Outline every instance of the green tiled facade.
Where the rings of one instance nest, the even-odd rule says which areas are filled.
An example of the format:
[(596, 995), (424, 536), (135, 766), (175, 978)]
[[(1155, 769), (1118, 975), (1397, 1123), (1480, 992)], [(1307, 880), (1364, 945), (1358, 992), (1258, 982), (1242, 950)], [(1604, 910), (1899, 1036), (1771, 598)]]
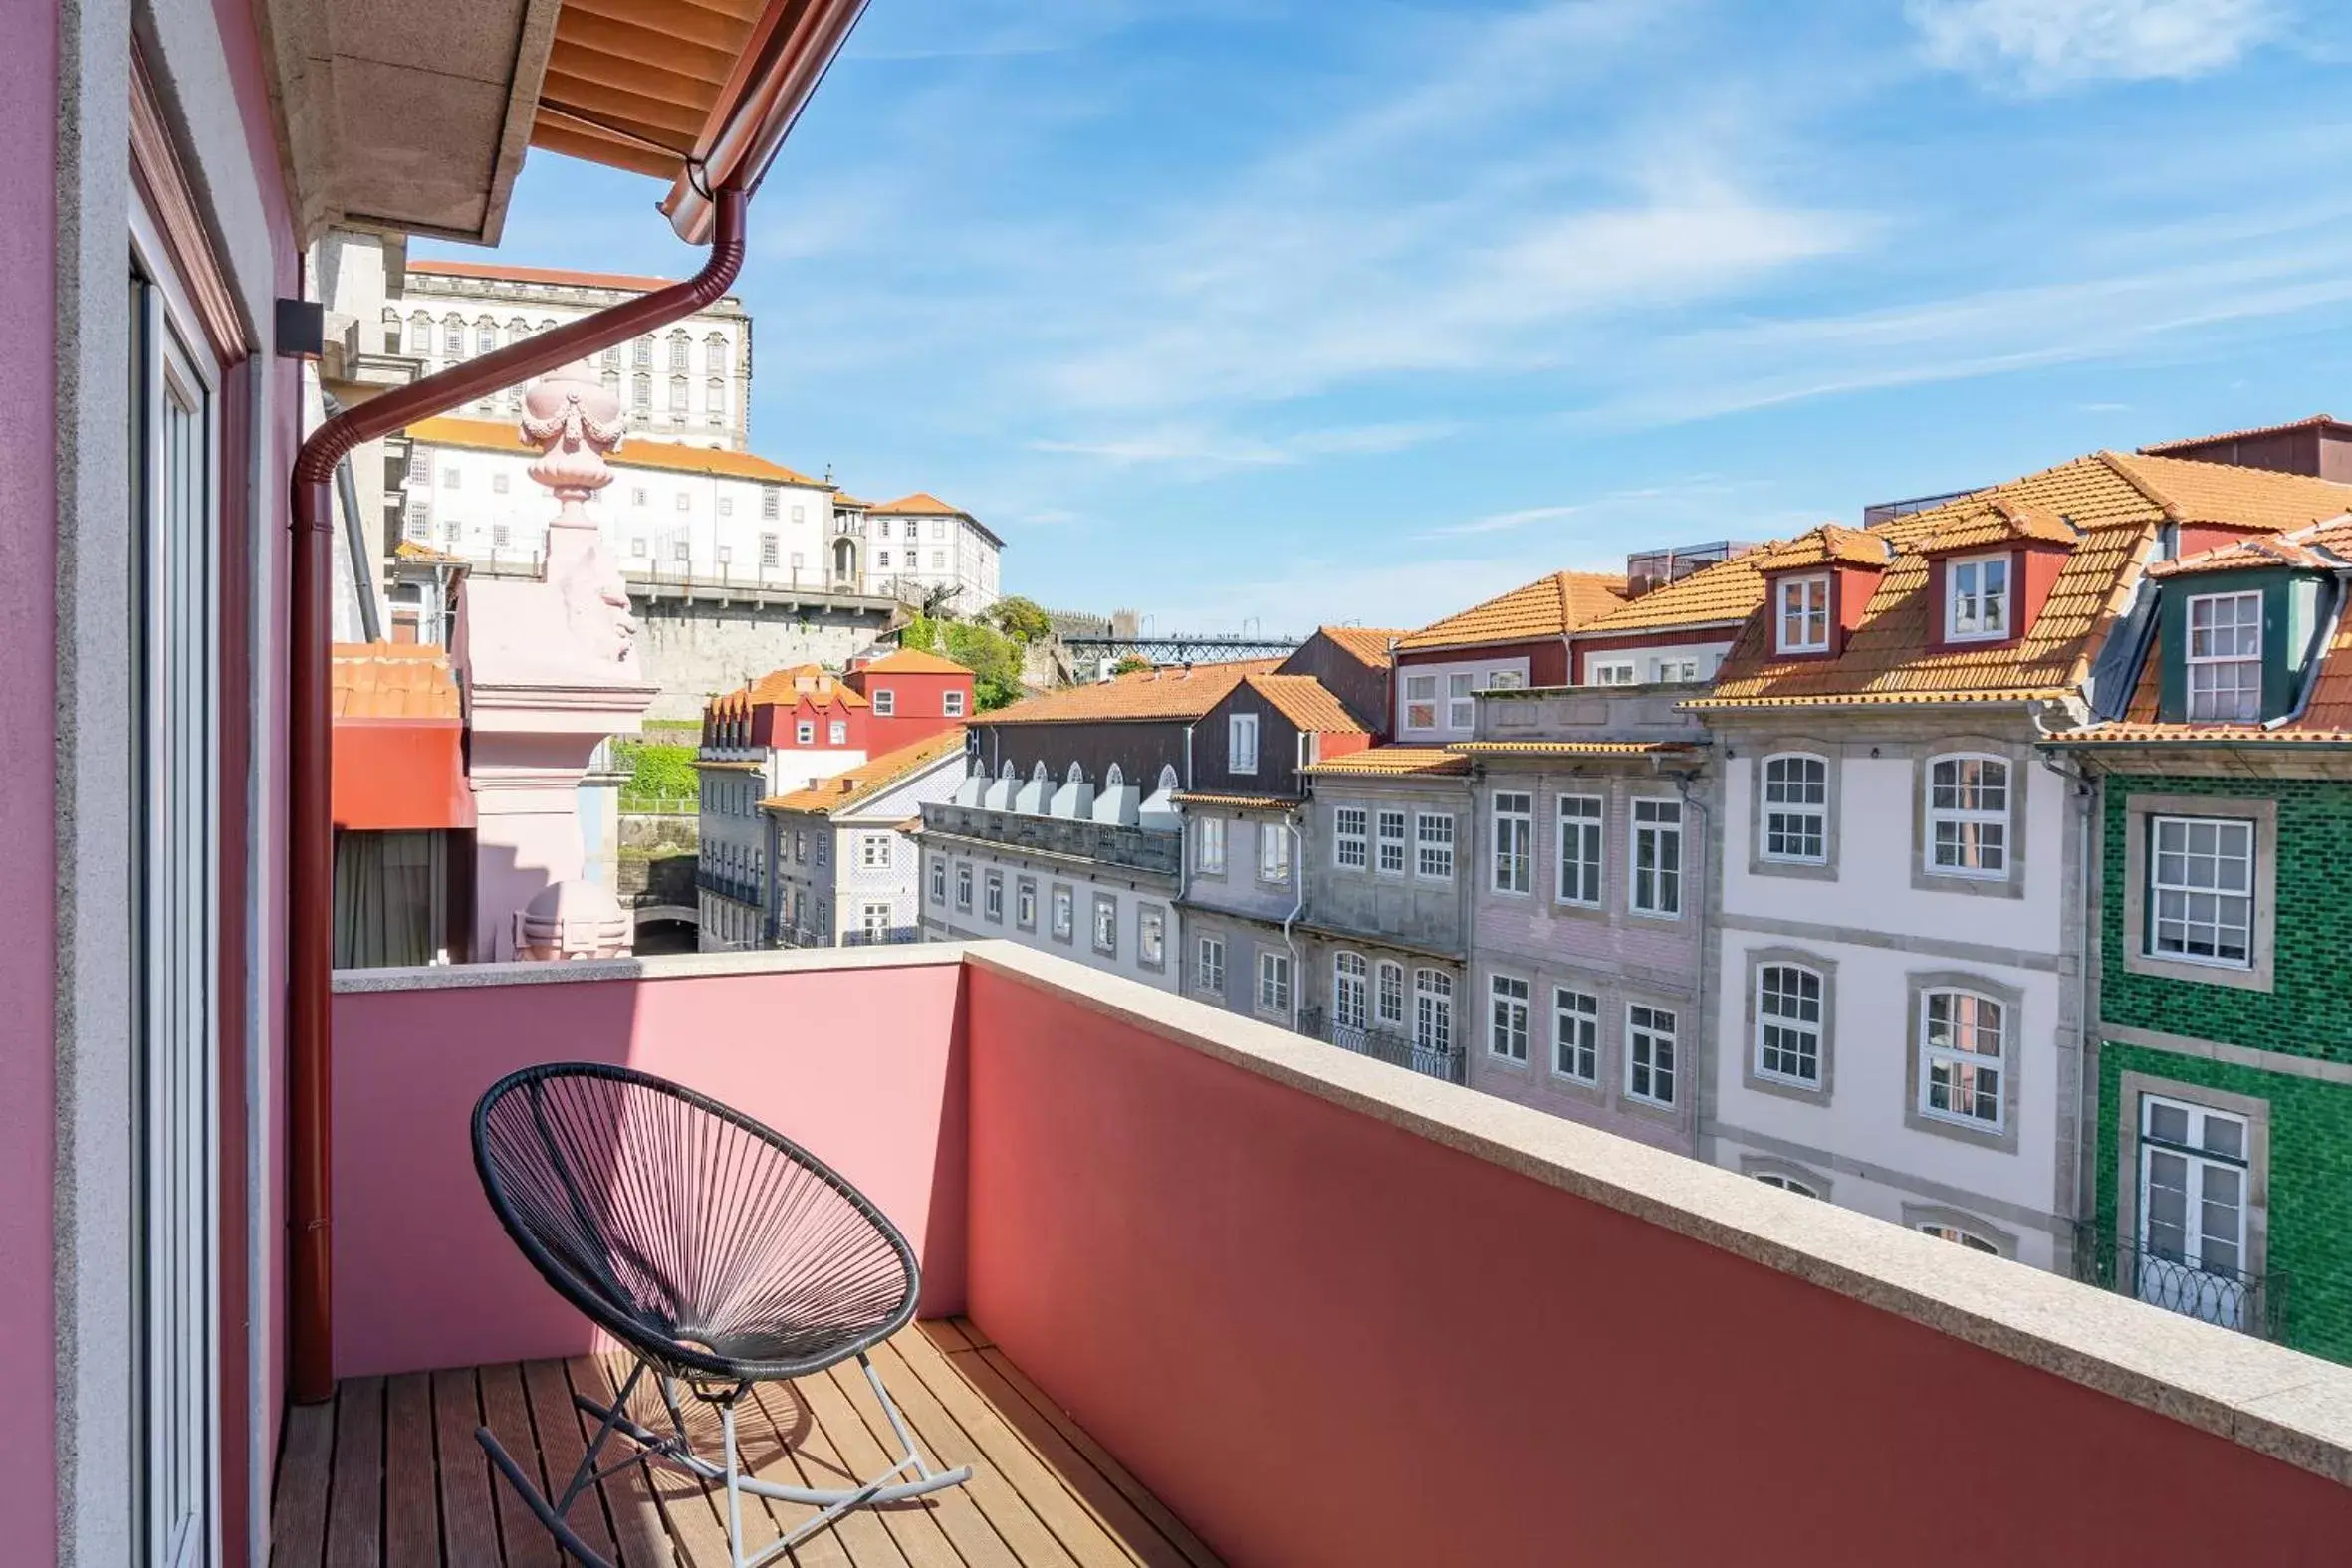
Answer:
[[(2352, 1062), (2352, 781), (2285, 779), (2242, 780), (2113, 772), (2104, 779), (2099, 1023), (2336, 1063)], [(2118, 1215), (2123, 1077), (2127, 1072), (2262, 1100), (2270, 1110), (2266, 1273), (2285, 1276), (2285, 1341), (2314, 1354), (2352, 1363), (2352, 1085), (2103, 1039), (2099, 1052), (2094, 1214), (2102, 1233), (2111, 1233)], [(2128, 800), (2134, 794), (2197, 795), (2277, 802), (2277, 862), (2273, 987), (2265, 992), (2133, 972), (2124, 966)]]

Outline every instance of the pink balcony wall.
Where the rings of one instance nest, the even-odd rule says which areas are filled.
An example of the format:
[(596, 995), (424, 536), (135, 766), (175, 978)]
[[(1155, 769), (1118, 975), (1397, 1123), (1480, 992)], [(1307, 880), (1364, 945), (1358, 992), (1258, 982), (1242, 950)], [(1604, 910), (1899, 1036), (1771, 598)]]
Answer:
[(781, 974), (477, 986), (338, 995), (335, 1008), (335, 1342), (339, 1378), (582, 1353), (594, 1342), (587, 1323), (521, 1257), (488, 1209), (472, 1164), (469, 1117), (479, 1095), (509, 1070), (557, 1059), (629, 1065), (692, 1085), (803, 1142), (872, 1198), (904, 1230), (924, 1271), (924, 1316), (961, 1311), (964, 1140), (958, 966), (951, 961)]

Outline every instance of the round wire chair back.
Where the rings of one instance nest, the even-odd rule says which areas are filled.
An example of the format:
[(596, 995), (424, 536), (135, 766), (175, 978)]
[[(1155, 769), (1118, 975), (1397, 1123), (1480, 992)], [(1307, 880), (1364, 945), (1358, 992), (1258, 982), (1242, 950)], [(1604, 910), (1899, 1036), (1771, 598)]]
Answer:
[(471, 1132), (476, 1167), (491, 1206), (513, 1239), (551, 1285), (599, 1326), (669, 1375), (703, 1384), (791, 1379), (833, 1365), (892, 1335), (913, 1318), (920, 1275), (911, 1247), (872, 1203), (816, 1156), (773, 1130), (696, 1091), (633, 1069), (593, 1063), (551, 1063), (514, 1072), (492, 1086), (476, 1105)]

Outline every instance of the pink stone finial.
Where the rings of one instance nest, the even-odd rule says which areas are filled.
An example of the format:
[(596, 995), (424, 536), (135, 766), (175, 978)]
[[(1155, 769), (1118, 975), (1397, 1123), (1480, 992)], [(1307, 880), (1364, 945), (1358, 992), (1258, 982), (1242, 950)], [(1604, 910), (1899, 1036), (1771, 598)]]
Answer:
[(520, 425), (523, 438), (542, 447), (544, 453), (528, 470), (534, 480), (553, 491), (563, 507), (550, 528), (594, 529), (582, 507), (612, 481), (603, 455), (619, 446), (624, 430), (619, 399), (590, 376), (584, 361), (559, 370), (531, 387), (525, 394), (525, 412)]

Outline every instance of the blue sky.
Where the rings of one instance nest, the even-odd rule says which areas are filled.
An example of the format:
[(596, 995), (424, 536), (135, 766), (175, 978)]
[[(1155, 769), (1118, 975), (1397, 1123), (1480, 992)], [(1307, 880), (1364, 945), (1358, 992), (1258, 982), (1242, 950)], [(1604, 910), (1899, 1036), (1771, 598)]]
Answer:
[[(1879, 500), (1987, 483), (2086, 452), (2352, 406), (2352, 16), (2334, 0), (1614, 1), (1495, 4), (1309, 0), (877, 0), (760, 193), (741, 295), (756, 317), (755, 449), (872, 497), (928, 488), (988, 520), (1008, 540), (1005, 584), (1060, 608), (1139, 607), (1163, 630), (1420, 623), (1552, 568), (1619, 565), (1629, 548), (1784, 535)], [(697, 262), (651, 210), (653, 183), (535, 153), (520, 179), (501, 254), (516, 261), (680, 275)]]

